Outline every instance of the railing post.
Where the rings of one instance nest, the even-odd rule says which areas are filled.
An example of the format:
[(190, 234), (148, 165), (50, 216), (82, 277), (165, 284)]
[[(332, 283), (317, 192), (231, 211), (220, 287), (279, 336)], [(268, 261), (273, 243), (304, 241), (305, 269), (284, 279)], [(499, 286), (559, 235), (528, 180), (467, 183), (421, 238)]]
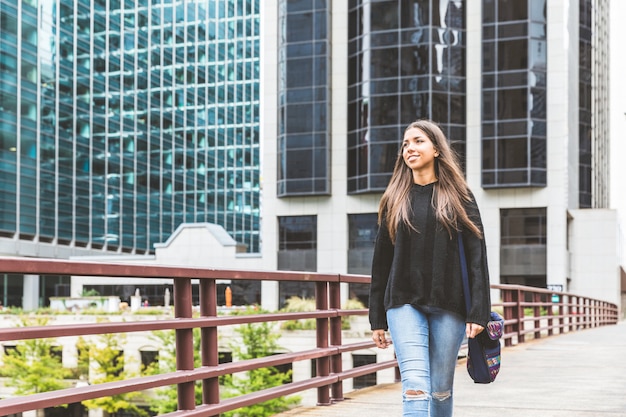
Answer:
[(552, 336), (553, 334), (554, 322), (554, 313), (552, 301), (552, 295), (548, 295), (549, 299), (546, 303), (546, 312), (548, 328), (548, 336)]
[[(509, 306), (507, 304), (513, 301), (512, 292), (508, 289), (501, 289), (501, 296), (504, 304), (503, 311), (504, 315), (505, 323), (510, 319), (514, 318), (514, 310)], [(505, 324), (504, 333), (509, 335), (512, 331), (513, 326), (509, 323)], [(512, 346), (512, 342), (511, 338), (506, 337), (504, 341), (506, 346)]]
[[(316, 339), (318, 348), (328, 348), (328, 338), (329, 322), (327, 318), (316, 318)], [(315, 297), (316, 301), (316, 309), (321, 310), (328, 310), (328, 283), (324, 281), (321, 281), (316, 283), (316, 293)], [(330, 374), (329, 369), (329, 357), (325, 356), (326, 357), (321, 357), (316, 360), (316, 371), (318, 376), (327, 376)], [(329, 387), (327, 386), (317, 387), (317, 405), (330, 405), (330, 400)]]
[(568, 302), (567, 303), (567, 331), (570, 332), (574, 330), (575, 330), (574, 325), (575, 315), (574, 308), (575, 310), (574, 303), (574, 297), (568, 293), (567, 298)]
[(575, 312), (575, 321), (576, 325), (574, 330), (579, 330), (581, 321), (581, 314), (580, 299), (579, 295), (574, 297), (575, 303), (575, 308), (574, 306)]
[[(203, 366), (217, 366), (219, 362), (218, 351), (218, 334), (216, 327), (201, 328), (201, 361)], [(217, 288), (215, 279), (204, 279), (200, 281), (199, 293), (200, 297), (200, 313), (202, 317), (217, 317)], [(219, 381), (218, 377), (204, 379), (202, 382), (202, 395), (204, 404), (215, 404), (219, 403)]]
[(559, 298), (558, 310), (559, 320), (559, 334), (563, 334), (565, 331), (565, 322), (564, 317), (565, 309), (564, 311), (565, 295), (560, 293)]
[[(400, 371), (399, 366), (395, 366), (394, 369), (394, 382), (401, 382), (401, 375)], [(397, 359), (397, 358), (394, 352), (394, 358)]]
[[(175, 338), (176, 340), (176, 366), (177, 370), (194, 370), (194, 362), (193, 329), (177, 329)], [(176, 318), (192, 318), (192, 294), (191, 279), (187, 278), (176, 278), (174, 281), (174, 312)], [(178, 410), (195, 410), (195, 402), (194, 381), (177, 384), (178, 396)]]
[(514, 300), (517, 304), (515, 310), (514, 310), (517, 321), (514, 325), (517, 331), (518, 343), (523, 343), (525, 340), (525, 335), (524, 331), (525, 321), (524, 309), (522, 305), (523, 303), (524, 292), (518, 288), (514, 293)]
[(585, 311), (584, 304), (585, 299), (581, 297), (577, 297), (577, 305), (578, 315), (577, 313), (578, 323), (577, 330), (580, 330), (581, 326), (584, 329), (586, 325)]
[(535, 339), (541, 339), (541, 305), (539, 305), (541, 302), (541, 293), (532, 293), (533, 305), (533, 312), (534, 318), (533, 323), (535, 331), (534, 336)]
[(590, 318), (590, 328), (593, 328), (597, 326), (597, 305), (595, 300), (591, 299), (587, 302), (589, 302)]
[[(342, 346), (342, 317), (338, 315), (330, 318), (330, 346)], [(340, 282), (331, 282), (329, 285), (329, 309), (341, 310)], [(331, 400), (334, 402), (343, 400), (343, 381), (339, 381), (331, 385)], [(331, 356), (330, 371), (332, 373), (338, 374), (342, 372), (342, 356), (340, 352)]]

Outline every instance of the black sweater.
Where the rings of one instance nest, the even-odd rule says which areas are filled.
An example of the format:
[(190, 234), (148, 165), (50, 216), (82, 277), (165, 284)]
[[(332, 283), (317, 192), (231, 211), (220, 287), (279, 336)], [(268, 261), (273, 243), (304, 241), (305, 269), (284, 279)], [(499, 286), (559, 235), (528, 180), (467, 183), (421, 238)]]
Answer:
[[(398, 226), (395, 245), (391, 242), (384, 218), (379, 230), (374, 249), (369, 304), (369, 317), (372, 330), (381, 329), (387, 330), (386, 310), (406, 304), (438, 307), (457, 314), (465, 318), (466, 322), (473, 322), (485, 326), (490, 316), (490, 290), (485, 241), (463, 227), (462, 234), (467, 259), (471, 298), (471, 311), (467, 316), (464, 298), (457, 236), (455, 231), (451, 237), (444, 226), (436, 221), (434, 210), (431, 203), (435, 182), (426, 186), (414, 185), (410, 193), (411, 203), (411, 222), (420, 233), (417, 233), (404, 224)], [(472, 201), (466, 207), (467, 214), (482, 231), (482, 224), (478, 208), (472, 195)]]

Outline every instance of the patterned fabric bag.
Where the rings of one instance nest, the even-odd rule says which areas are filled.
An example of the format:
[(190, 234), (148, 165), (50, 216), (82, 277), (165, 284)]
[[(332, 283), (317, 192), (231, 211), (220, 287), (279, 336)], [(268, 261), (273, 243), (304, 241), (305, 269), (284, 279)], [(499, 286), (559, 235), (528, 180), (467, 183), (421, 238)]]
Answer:
[[(471, 378), (477, 383), (490, 383), (494, 381), (500, 369), (501, 357), (501, 347), (500, 340), (503, 334), (504, 326), (504, 319), (496, 312), (492, 312), (486, 329), (474, 338), (468, 338), (467, 370)], [(464, 291), (467, 313), (469, 314), (471, 302), (470, 300), (469, 283), (465, 253), (461, 234), (459, 231), (458, 236), (459, 249)]]
[(504, 324), (503, 318), (496, 312), (491, 312), (491, 321), (488, 322), (487, 328), (476, 337), (468, 340), (467, 369), (468, 373), (475, 383), (490, 383), (494, 381), (500, 369), (501, 357), (501, 348), (500, 339), (502, 336)]

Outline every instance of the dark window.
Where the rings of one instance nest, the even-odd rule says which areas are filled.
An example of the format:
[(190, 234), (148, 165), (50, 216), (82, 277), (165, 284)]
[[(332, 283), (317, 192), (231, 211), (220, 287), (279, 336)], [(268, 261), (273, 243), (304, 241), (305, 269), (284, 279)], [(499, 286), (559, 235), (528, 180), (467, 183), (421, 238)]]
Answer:
[(290, 373), (289, 377), (287, 378), (285, 383), (291, 383), (293, 380), (292, 375), (292, 371), (293, 367), (292, 363), (287, 363), (285, 364), (277, 365), (273, 367), (276, 371), (278, 373)]
[(116, 368), (113, 373), (113, 376), (118, 377), (123, 373), (124, 369), (124, 351), (122, 350), (118, 350), (112, 360), (113, 364)]
[(326, 24), (330, 12), (324, 4), (300, 2), (295, 6), (289, 1), (283, 1), (279, 9), (280, 17), (286, 36), (280, 43), (281, 57), (279, 64), (279, 71), (283, 80), (279, 83), (279, 133), (277, 151), (278, 167), (277, 195), (281, 197), (300, 195), (317, 195), (330, 193), (329, 101), (329, 86), (327, 70), (328, 62), (328, 36)]
[(55, 359), (59, 361), (58, 362), (62, 363), (63, 355), (63, 350), (62, 346), (51, 346), (50, 349), (50, 356)]
[(232, 356), (232, 352), (223, 351), (218, 353), (218, 363), (221, 364), (227, 363), (231, 363), (233, 358)]
[(529, 208), (501, 209), (500, 213), (501, 233), (500, 261), (500, 278), (502, 283), (526, 285), (546, 288), (547, 264), (547, 211), (545, 207), (539, 208)]
[(285, 216), (279, 218), (279, 250), (317, 249), (317, 220), (316, 216)]
[(517, 209), (501, 209), (501, 245), (546, 245), (547, 241), (547, 216), (545, 208), (521, 208)]
[(140, 350), (141, 362), (141, 369), (144, 370), (148, 369), (150, 367), (157, 366), (159, 362), (159, 352), (156, 350)]
[(515, 39), (513, 40), (504, 40), (497, 43), (498, 53), (498, 71), (504, 71), (522, 69), (528, 69), (528, 46), (527, 48), (528, 41), (525, 39)]
[[(353, 388), (358, 389), (377, 385), (377, 379), (376, 372), (361, 376), (355, 377), (353, 380)], [(352, 354), (353, 362), (353, 368), (357, 368), (357, 367), (376, 363), (376, 355), (366, 355)]]
[[(465, 155), (465, 12), (463, 2), (442, 2), (443, 7), (430, 1), (375, 1), (365, 5), (358, 3), (350, 12), (349, 24), (348, 101), (348, 152), (347, 159), (348, 193), (380, 192), (386, 188), (392, 172), (403, 129), (412, 121), (421, 118), (435, 119), (449, 138), (454, 136), (457, 143), (455, 147), (461, 155)], [(366, 35), (368, 42), (362, 41)]]
[(483, 0), (483, 21), (486, 25), (483, 30), (482, 137), (482, 187), (521, 187), (546, 185), (545, 123), (547, 110), (546, 105), (546, 62), (545, 1)]
[[(496, 1), (498, 13), (498, 21), (502, 22), (509, 21), (525, 20), (528, 19), (528, 5), (527, 0), (499, 0)], [(488, 3), (486, 4), (493, 3), (490, 1), (483, 1), (483, 4)]]
[(592, 69), (592, 30), (593, 2), (590, 0), (580, 0), (579, 45), (579, 137), (579, 193), (578, 200), (580, 208), (592, 208), (592, 126), (591, 122), (592, 116), (592, 81), (591, 77)]
[[(366, 213), (364, 214), (349, 214), (348, 217), (348, 244), (349, 248), (348, 253), (348, 273), (367, 275), (371, 274), (372, 261), (374, 246), (378, 229), (377, 221), (378, 217), (377, 213)], [(357, 299), (367, 306), (369, 301), (369, 284), (349, 284), (349, 299)]]
[[(309, 271), (313, 272), (317, 270), (317, 216), (286, 216), (278, 218), (279, 231), (278, 266), (278, 270), (303, 271)], [(312, 283), (281, 281), (279, 284), (279, 306), (282, 307), (290, 297), (295, 296), (302, 298), (311, 298), (315, 296), (315, 285)]]

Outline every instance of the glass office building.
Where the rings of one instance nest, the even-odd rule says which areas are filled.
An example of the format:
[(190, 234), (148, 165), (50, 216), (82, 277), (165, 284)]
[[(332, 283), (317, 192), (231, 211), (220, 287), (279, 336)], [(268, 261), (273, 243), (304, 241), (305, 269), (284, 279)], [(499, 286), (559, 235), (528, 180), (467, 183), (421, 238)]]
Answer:
[(466, 89), (465, 46), (465, 5), (462, 1), (404, 0), (400, 1), (350, 1), (348, 20), (348, 193), (383, 192), (391, 176), (404, 129), (412, 121), (422, 118), (437, 120), (461, 158), (465, 155), (465, 103)]
[(105, 252), (152, 253), (154, 243), (164, 242), (181, 223), (208, 222), (222, 225), (236, 241), (246, 244), (249, 252), (259, 251), (260, 172), (259, 151), (259, 13), (257, 1), (89, 0), (0, 0), (0, 176), (0, 234), (7, 238), (69, 246)]

